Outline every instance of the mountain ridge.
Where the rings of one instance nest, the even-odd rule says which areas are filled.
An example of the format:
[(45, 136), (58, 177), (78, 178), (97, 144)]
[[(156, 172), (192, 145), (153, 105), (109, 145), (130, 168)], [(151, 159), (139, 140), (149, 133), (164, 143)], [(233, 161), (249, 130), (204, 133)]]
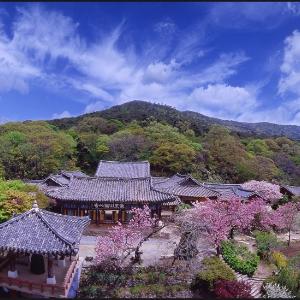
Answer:
[(168, 105), (155, 103), (139, 100), (135, 100), (113, 106), (103, 110), (81, 115), (76, 117), (48, 120), (49, 123), (57, 126), (62, 129), (69, 128), (86, 117), (101, 117), (107, 119), (117, 119), (125, 122), (129, 122), (134, 120), (143, 121), (149, 118), (154, 118), (158, 121), (166, 122), (174, 127), (181, 123), (185, 123), (198, 134), (202, 134), (207, 131), (211, 125), (217, 124), (223, 126), (240, 135), (245, 136), (270, 137), (274, 137), (285, 136), (294, 140), (300, 140), (300, 126), (294, 125), (284, 125), (266, 122), (258, 122), (254, 123), (233, 121), (234, 120), (224, 120), (207, 116), (197, 112), (186, 110), (188, 111), (180, 111), (173, 107)]

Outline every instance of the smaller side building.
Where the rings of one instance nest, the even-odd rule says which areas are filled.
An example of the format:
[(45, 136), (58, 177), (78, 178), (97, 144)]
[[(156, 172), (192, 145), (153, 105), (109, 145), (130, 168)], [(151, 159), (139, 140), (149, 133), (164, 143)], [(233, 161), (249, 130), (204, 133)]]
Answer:
[[(217, 199), (221, 194), (217, 191), (205, 186), (190, 175), (183, 175), (178, 173), (167, 179), (160, 178), (154, 179), (154, 188), (162, 192), (173, 194), (179, 197), (182, 203), (190, 204), (197, 201), (204, 201), (207, 199)], [(174, 207), (171, 206), (171, 210), (172, 209), (176, 208)]]
[(203, 183), (204, 185), (205, 186), (218, 192), (219, 192), (221, 200), (222, 199), (229, 199), (238, 198), (243, 200), (244, 201), (248, 201), (254, 198), (262, 198), (259, 194), (254, 191), (243, 188), (241, 184), (234, 184), (214, 183)]
[(26, 295), (30, 294), (41, 297), (45, 297), (66, 298), (77, 270), (80, 264), (78, 257), (79, 244), (83, 230), (87, 227), (90, 222), (88, 217), (79, 218), (81, 217), (65, 216), (40, 209), (35, 201), (31, 210), (13, 217), (6, 222), (0, 224), (0, 286), (10, 290), (14, 290)]
[(287, 195), (290, 200), (293, 197), (300, 197), (300, 186), (293, 186), (287, 185), (283, 185), (280, 187), (280, 191), (283, 195)]

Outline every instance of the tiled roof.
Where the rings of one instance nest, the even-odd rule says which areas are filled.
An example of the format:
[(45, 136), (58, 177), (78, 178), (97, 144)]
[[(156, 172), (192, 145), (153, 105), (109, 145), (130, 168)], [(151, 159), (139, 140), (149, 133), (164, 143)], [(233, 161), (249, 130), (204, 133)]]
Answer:
[(24, 213), (20, 214), (1, 224), (0, 225), (0, 250), (27, 253), (52, 254), (54, 255), (59, 254), (72, 255), (77, 253), (80, 239), (84, 229), (90, 222), (89, 217), (80, 217), (66, 216), (43, 210), (38, 208), (36, 202), (32, 209)]
[[(62, 170), (57, 174), (50, 174), (49, 176), (42, 180), (25, 180), (25, 183), (32, 184), (38, 186), (41, 190), (45, 192), (49, 190), (61, 187), (67, 186), (72, 178), (75, 177), (81, 178), (84, 177), (90, 177), (84, 173), (80, 171), (66, 171)], [(49, 183), (51, 182), (51, 181), (55, 183), (56, 187)]]
[(52, 198), (60, 200), (73, 201), (83, 201), (107, 203), (121, 203), (128, 202), (126, 203), (149, 202), (165, 202), (178, 200), (176, 196), (166, 193), (158, 191), (152, 187), (151, 177), (133, 179), (115, 178), (101, 178), (97, 177), (81, 178), (76, 178), (74, 177), (68, 186), (54, 190), (48, 191), (47, 195)]
[(109, 161), (103, 161), (103, 160), (99, 162), (99, 163), (95, 176), (99, 177), (118, 178), (141, 178), (150, 177), (150, 165), (148, 161), (131, 162)]
[(152, 177), (152, 181), (153, 185), (163, 182), (169, 179), (168, 177), (159, 177), (155, 176), (157, 177), (152, 176), (151, 179)]
[(293, 195), (296, 196), (300, 196), (300, 187), (298, 186), (293, 186), (286, 185), (282, 186), (284, 188), (288, 191)]
[(192, 197), (217, 197), (220, 195), (218, 192), (206, 187), (191, 176), (187, 175), (177, 174), (166, 180), (154, 184), (155, 188), (158, 190), (169, 193), (179, 196)]
[(239, 184), (232, 184), (212, 183), (203, 183), (204, 185), (205, 186), (219, 192), (222, 196), (224, 198), (229, 199), (227, 198), (238, 197), (248, 199), (253, 196), (260, 196), (253, 191), (245, 189)]

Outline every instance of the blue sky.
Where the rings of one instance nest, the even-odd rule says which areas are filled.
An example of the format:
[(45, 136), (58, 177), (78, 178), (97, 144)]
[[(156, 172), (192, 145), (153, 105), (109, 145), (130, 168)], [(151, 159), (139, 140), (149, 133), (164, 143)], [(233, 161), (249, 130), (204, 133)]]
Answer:
[(214, 117), (251, 122), (265, 121), (283, 124), (300, 124), (300, 3), (271, 3), (14, 3), (0, 3), (0, 122), (33, 119), (46, 119), (73, 116), (102, 109), (136, 99), (171, 105), (181, 110), (192, 110)]

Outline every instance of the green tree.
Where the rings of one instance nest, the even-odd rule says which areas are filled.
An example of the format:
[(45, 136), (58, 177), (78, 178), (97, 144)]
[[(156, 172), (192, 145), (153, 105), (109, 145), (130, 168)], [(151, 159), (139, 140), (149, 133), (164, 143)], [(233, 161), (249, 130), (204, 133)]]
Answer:
[(193, 163), (196, 157), (196, 153), (193, 148), (185, 144), (177, 144), (168, 142), (163, 144), (162, 144), (154, 151), (152, 156), (150, 157), (150, 161), (153, 165), (153, 167), (158, 169), (164, 172), (192, 172)]
[(264, 140), (260, 139), (252, 139), (247, 145), (247, 151), (248, 151), (253, 154), (268, 157), (272, 155), (272, 153), (269, 148), (267, 144)]
[(72, 137), (62, 131), (58, 131), (46, 122), (25, 122), (23, 123), (10, 123), (2, 126), (0, 132), (0, 161), (4, 169), (6, 178), (39, 178), (44, 177), (50, 173), (65, 168), (75, 168), (75, 147), (76, 143)]
[(237, 138), (230, 135), (230, 131), (223, 127), (214, 124), (206, 135), (204, 139), (204, 145), (205, 149), (209, 151), (209, 154), (207, 164), (207, 168), (218, 174), (226, 181), (240, 182), (245, 173), (240, 173), (243, 168), (242, 166), (246, 163), (249, 157), (244, 147), (241, 143)]
[(20, 213), (24, 212), (32, 207), (33, 201), (36, 200), (40, 208), (45, 208), (49, 206), (49, 200), (37, 187), (32, 185), (28, 185), (19, 180), (11, 180), (7, 181), (3, 180), (0, 180), (0, 223), (5, 221), (9, 219), (15, 213)]

